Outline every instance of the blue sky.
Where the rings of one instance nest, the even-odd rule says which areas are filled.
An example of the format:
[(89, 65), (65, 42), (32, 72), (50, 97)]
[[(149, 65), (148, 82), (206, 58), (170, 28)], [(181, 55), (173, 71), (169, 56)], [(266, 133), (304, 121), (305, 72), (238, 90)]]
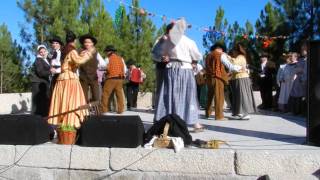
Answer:
[[(191, 38), (195, 40), (200, 49), (203, 51), (202, 44), (202, 36), (204, 32), (197, 30), (194, 26), (209, 26), (213, 24), (215, 16), (216, 10), (221, 5), (225, 11), (225, 16), (231, 24), (235, 21), (239, 21), (240, 25), (244, 25), (245, 21), (249, 20), (253, 25), (259, 16), (261, 11), (269, 0), (140, 0), (140, 6), (153, 13), (173, 18), (185, 17), (188, 22), (193, 25), (193, 28), (189, 29), (187, 33)], [(20, 42), (19, 32), (20, 30), (19, 23), (25, 23), (23, 12), (16, 6), (16, 0), (5, 0), (1, 2), (0, 19), (0, 23), (6, 23), (12, 35), (12, 37)], [(104, 0), (105, 6), (108, 12), (114, 17), (114, 13), (119, 4), (119, 0)], [(153, 22), (159, 27), (162, 23), (161, 17), (152, 17)], [(130, 0), (124, 0), (124, 2), (129, 3), (132, 1)]]

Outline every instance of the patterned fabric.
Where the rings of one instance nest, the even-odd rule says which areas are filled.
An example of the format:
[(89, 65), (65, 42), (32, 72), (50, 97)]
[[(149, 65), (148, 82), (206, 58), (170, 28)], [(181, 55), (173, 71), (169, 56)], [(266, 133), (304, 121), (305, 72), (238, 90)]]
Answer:
[(180, 116), (188, 125), (197, 123), (199, 116), (198, 102), (197, 97), (196, 84), (192, 69), (172, 68), (166, 68), (163, 72), (162, 76), (163, 80), (159, 88), (159, 94), (156, 101), (156, 110), (154, 119), (157, 121), (169, 114), (176, 114)]
[(207, 56), (206, 61), (206, 72), (209, 77), (214, 77), (220, 79), (226, 84), (228, 83), (228, 75), (226, 71), (224, 66), (221, 61), (221, 56), (222, 54), (218, 52), (214, 51)]
[[(52, 96), (49, 113), (49, 116), (51, 116), (66, 112), (77, 109), (79, 106), (86, 105), (86, 100), (80, 83), (76, 72), (78, 65), (87, 62), (91, 57), (86, 54), (83, 56), (79, 55), (76, 50), (72, 50), (67, 55), (62, 66), (62, 72), (59, 76), (56, 83)], [(48, 123), (54, 125), (68, 125), (73, 126), (80, 129), (80, 123), (86, 118), (84, 117), (88, 115), (88, 111), (84, 109), (85, 110), (80, 110), (60, 116), (48, 119)]]
[(123, 62), (121, 57), (115, 54), (113, 54), (109, 57), (109, 62), (107, 66), (107, 78), (121, 77), (125, 77), (124, 66)]

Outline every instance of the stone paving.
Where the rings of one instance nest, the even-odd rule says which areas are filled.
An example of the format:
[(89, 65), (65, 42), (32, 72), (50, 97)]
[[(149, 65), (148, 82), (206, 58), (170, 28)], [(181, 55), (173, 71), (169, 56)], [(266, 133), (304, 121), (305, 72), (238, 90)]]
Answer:
[[(271, 150), (276, 149), (276, 150), (316, 149), (320, 149), (320, 148), (306, 145), (306, 120), (302, 117), (293, 116), (289, 114), (284, 114), (267, 111), (259, 111), (255, 114), (250, 115), (251, 119), (247, 121), (239, 120), (215, 121), (213, 116), (208, 119), (204, 119), (204, 112), (203, 110), (199, 116), (199, 120), (206, 128), (205, 132), (197, 133), (191, 133), (193, 139), (209, 140), (216, 139), (226, 141), (229, 145), (223, 145), (222, 148), (231, 149), (247, 149), (252, 150), (256, 149), (263, 150)], [(144, 123), (146, 130), (151, 127), (153, 119), (153, 112), (150, 110), (140, 110), (126, 111), (124, 115), (139, 115)], [(226, 119), (232, 115), (228, 112), (225, 113)]]

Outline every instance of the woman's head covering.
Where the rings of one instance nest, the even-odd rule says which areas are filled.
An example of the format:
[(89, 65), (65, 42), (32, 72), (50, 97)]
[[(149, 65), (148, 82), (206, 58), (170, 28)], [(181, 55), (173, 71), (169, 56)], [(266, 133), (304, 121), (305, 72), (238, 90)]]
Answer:
[(66, 43), (68, 43), (72, 42), (77, 38), (75, 34), (71, 31), (67, 31), (66, 36)]
[(177, 45), (181, 39), (183, 35), (184, 35), (186, 30), (188, 27), (186, 20), (184, 18), (180, 18), (182, 19), (177, 20), (174, 24), (172, 28), (169, 32), (170, 41), (175, 45)]
[(38, 45), (37, 48), (37, 52), (39, 52), (39, 50), (43, 49), (47, 50), (46, 46), (44, 45)]

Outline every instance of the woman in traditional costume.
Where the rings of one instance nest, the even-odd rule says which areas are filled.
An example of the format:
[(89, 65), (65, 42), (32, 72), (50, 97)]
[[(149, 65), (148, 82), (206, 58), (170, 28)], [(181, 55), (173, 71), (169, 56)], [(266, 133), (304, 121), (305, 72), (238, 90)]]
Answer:
[(279, 78), (280, 83), (281, 81), (281, 86), (279, 98), (278, 102), (279, 108), (283, 113), (285, 113), (289, 111), (288, 103), (294, 80), (296, 79), (296, 75), (297, 59), (297, 53), (291, 53), (290, 56), (289, 63), (284, 67), (283, 72)]
[(202, 59), (202, 56), (197, 47), (195, 42), (184, 35), (187, 25), (184, 19), (181, 19), (174, 23), (172, 28), (168, 34), (168, 38), (163, 40), (162, 44), (160, 44), (161, 48), (157, 48), (159, 52), (152, 52), (162, 57), (161, 61), (165, 63), (163, 74), (163, 79), (159, 88), (159, 96), (156, 105), (155, 120), (157, 121), (169, 114), (176, 114), (189, 125), (193, 125), (196, 131), (203, 131), (203, 126), (198, 122), (199, 116), (199, 109), (197, 97), (197, 89), (195, 79), (192, 68), (192, 63)]
[(48, 115), (48, 109), (50, 101), (50, 77), (52, 73), (49, 62), (48, 63), (47, 56), (47, 48), (43, 45), (39, 45), (37, 49), (37, 57), (33, 66), (31, 74), (32, 90), (32, 114), (39, 115), (45, 117)]
[[(52, 116), (77, 109), (81, 106), (86, 105), (86, 101), (82, 87), (80, 83), (79, 78), (76, 72), (80, 64), (87, 62), (92, 56), (95, 52), (83, 51), (80, 55), (77, 51), (75, 45), (76, 36), (73, 32), (69, 31), (66, 36), (66, 42), (67, 44), (62, 53), (63, 60), (61, 69), (62, 71), (57, 80), (56, 84), (54, 88), (49, 112), (49, 116)], [(49, 124), (55, 125), (68, 126), (80, 128), (81, 124), (85, 118), (89, 113), (87, 109), (82, 109), (74, 112), (62, 115), (48, 119)]]
[[(230, 83), (232, 94), (232, 106), (231, 104), (233, 118), (237, 119), (246, 120), (250, 119), (249, 115), (248, 114), (256, 112), (256, 106), (253, 93), (251, 79), (250, 79), (248, 71), (243, 71), (241, 72), (233, 72), (232, 75)], [(235, 65), (241, 66), (243, 67), (247, 67), (247, 63), (246, 52), (241, 44), (237, 43), (234, 48), (233, 51), (233, 57), (235, 58), (231, 58), (231, 62)]]

